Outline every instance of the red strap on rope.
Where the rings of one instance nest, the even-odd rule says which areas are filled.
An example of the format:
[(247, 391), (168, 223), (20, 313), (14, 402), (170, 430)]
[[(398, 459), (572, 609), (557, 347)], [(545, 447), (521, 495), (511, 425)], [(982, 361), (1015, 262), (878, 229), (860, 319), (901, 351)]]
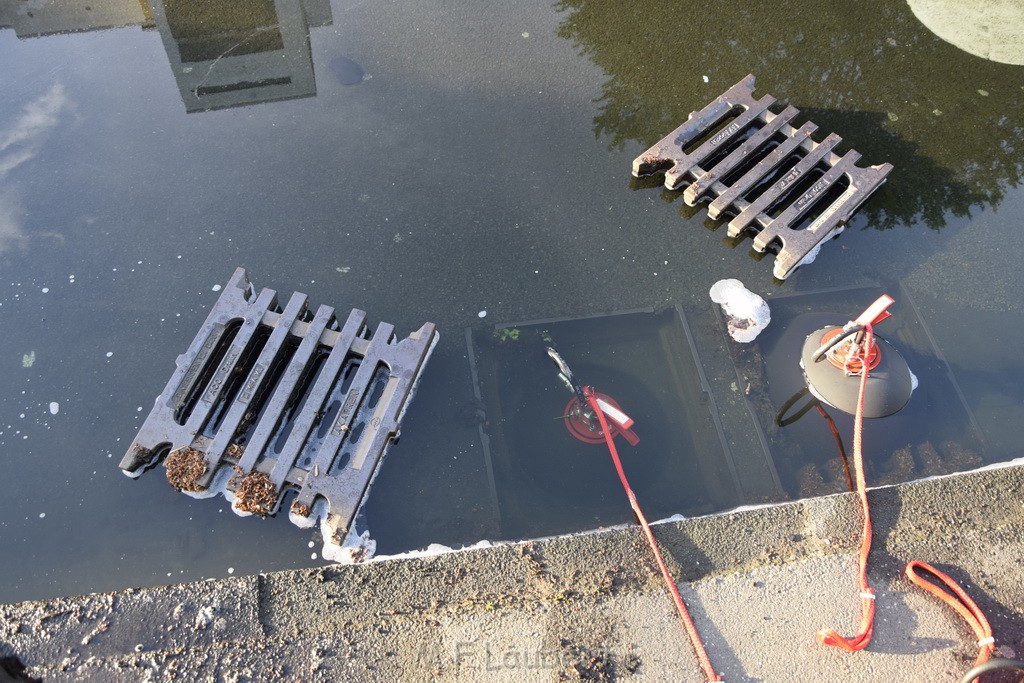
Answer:
[(854, 324), (875, 326), (893, 315), (886, 310), (895, 303), (894, 299), (888, 295), (882, 295), (858, 316), (853, 322)]
[[(906, 565), (905, 574), (912, 583), (937, 597), (957, 612), (964, 619), (974, 632), (978, 641), (979, 653), (974, 666), (980, 665), (989, 659), (995, 648), (991, 627), (979, 607), (951, 577), (923, 561), (913, 560)], [(939, 581), (930, 580), (929, 575)]]
[[(863, 525), (859, 556), (859, 585), (861, 601), (861, 624), (859, 634), (850, 638), (845, 638), (832, 629), (822, 629), (816, 634), (821, 644), (839, 647), (848, 651), (858, 651), (864, 649), (870, 642), (873, 632), (873, 622), (875, 610), (875, 594), (867, 579), (867, 566), (872, 540), (872, 530), (864, 471), (862, 445), (862, 433), (865, 391), (869, 372), (868, 364), (864, 362), (862, 371), (855, 417), (853, 446), (856, 483), (856, 490), (863, 514)], [(865, 326), (864, 348), (869, 349), (873, 343), (872, 325), (868, 322)]]
[(662, 557), (654, 536), (630, 486), (623, 469), (609, 426), (592, 388), (588, 386), (583, 388), (583, 392), (591, 408), (598, 417), (601, 429), (618, 475), (633, 510), (643, 530), (645, 536), (653, 552), (664, 581), (672, 596), (678, 613), (688, 634), (693, 648), (706, 677), (709, 682), (721, 681), (723, 680), (714, 670), (697, 630), (674, 581)]

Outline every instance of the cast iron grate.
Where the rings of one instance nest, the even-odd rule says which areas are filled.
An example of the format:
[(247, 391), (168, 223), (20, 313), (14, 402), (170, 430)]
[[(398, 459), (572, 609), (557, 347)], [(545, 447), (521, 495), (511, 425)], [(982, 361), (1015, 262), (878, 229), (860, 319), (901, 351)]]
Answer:
[(288, 515), (298, 526), (309, 527), (319, 518), (324, 539), (324, 558), (343, 559), (342, 547), (387, 448), (398, 437), (400, 422), (439, 334), (431, 322), (398, 342), (392, 325), (381, 322), (370, 335), (363, 310), (352, 310), (345, 319), (337, 318), (333, 307), (322, 305), (313, 313), (308, 307), (306, 295), (294, 292), (282, 310), (275, 290), (263, 289), (256, 295), (245, 270), (237, 268), (186, 353), (178, 357), (176, 369), (121, 462), (121, 469), (134, 478), (164, 458), (169, 482), (177, 489), (199, 498), (224, 493), (239, 514), (273, 514), (287, 491), (297, 491)]
[(727, 213), (735, 215), (728, 224), (728, 236), (737, 237), (746, 231), (755, 232), (753, 247), (759, 252), (778, 247), (773, 275), (785, 280), (823, 241), (840, 233), (854, 211), (884, 182), (893, 165), (887, 163), (865, 168), (855, 166), (861, 155), (852, 149), (841, 156), (833, 151), (843, 139), (833, 132), (817, 143), (812, 137), (818, 126), (809, 121), (797, 128), (790, 124), (800, 112), (790, 105), (778, 114), (768, 108), (777, 101), (769, 95), (754, 99), (754, 75), (749, 75), (689, 119), (633, 161), (633, 175), (639, 177), (665, 171), (665, 187), (673, 191), (686, 185), (683, 200), (692, 207), (705, 195), (714, 195), (707, 212), (713, 220)]

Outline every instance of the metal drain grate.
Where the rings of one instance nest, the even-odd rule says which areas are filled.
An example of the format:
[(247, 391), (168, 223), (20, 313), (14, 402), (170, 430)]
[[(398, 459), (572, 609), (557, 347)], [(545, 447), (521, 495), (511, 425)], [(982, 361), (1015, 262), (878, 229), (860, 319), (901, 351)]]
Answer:
[(752, 247), (762, 253), (770, 246), (779, 245), (773, 275), (784, 280), (826, 239), (839, 234), (854, 211), (884, 182), (893, 165), (887, 163), (865, 168), (855, 166), (861, 155), (853, 149), (841, 156), (832, 151), (843, 140), (833, 132), (818, 143), (811, 137), (818, 127), (809, 121), (797, 128), (790, 124), (800, 112), (790, 105), (778, 114), (768, 109), (777, 100), (769, 94), (754, 100), (754, 75), (749, 75), (700, 111), (691, 113), (687, 121), (633, 161), (633, 175), (639, 177), (665, 171), (665, 187), (673, 191), (685, 185), (684, 201), (692, 207), (707, 194), (714, 195), (707, 212), (715, 220), (727, 212), (736, 216), (728, 223), (728, 236), (737, 237), (746, 231), (757, 232)]
[(224, 493), (238, 513), (267, 515), (276, 511), (286, 490), (297, 490), (288, 515), (298, 526), (309, 527), (320, 517), (326, 559), (342, 559), (341, 548), (387, 447), (398, 437), (399, 424), (438, 335), (434, 325), (428, 322), (407, 338), (397, 342), (392, 324), (380, 323), (370, 336), (363, 311), (353, 309), (342, 322), (329, 305), (310, 312), (306, 295), (294, 292), (282, 310), (274, 290), (264, 289), (256, 295), (245, 270), (238, 267), (186, 353), (177, 359), (177, 367), (119, 466), (135, 478), (166, 455), (167, 477), (174, 487), (198, 498)]

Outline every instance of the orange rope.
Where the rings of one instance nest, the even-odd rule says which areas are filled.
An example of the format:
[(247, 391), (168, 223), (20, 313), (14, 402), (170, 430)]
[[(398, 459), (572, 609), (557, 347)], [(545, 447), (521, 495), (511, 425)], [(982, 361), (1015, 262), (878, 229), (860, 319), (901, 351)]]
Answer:
[[(854, 637), (847, 639), (830, 629), (823, 629), (816, 634), (821, 643), (842, 648), (849, 651), (863, 650), (872, 638), (876, 596), (867, 580), (867, 564), (871, 546), (872, 532), (864, 472), (862, 442), (864, 399), (868, 375), (872, 366), (863, 362), (865, 355), (869, 356), (873, 343), (873, 332), (870, 324), (866, 324), (863, 345), (854, 356), (848, 356), (845, 369), (852, 374), (861, 371), (861, 378), (854, 427), (854, 462), (856, 477), (857, 493), (863, 512), (863, 530), (859, 555), (859, 581), (862, 603), (862, 615), (860, 632)], [(911, 582), (942, 600), (959, 614), (973, 630), (978, 640), (979, 653), (974, 666), (979, 666), (989, 659), (995, 647), (990, 625), (978, 606), (953, 579), (925, 562), (914, 560), (906, 565), (905, 574)], [(930, 574), (936, 581), (929, 579)]]
[(645, 536), (652, 550), (665, 583), (671, 593), (678, 613), (687, 632), (696, 655), (708, 681), (711, 682), (724, 680), (714, 670), (697, 630), (674, 581), (662, 557), (654, 536), (631, 488), (625, 474), (608, 424), (591, 387), (584, 387), (583, 391), (591, 408), (599, 418), (600, 426), (617, 472), (632, 508), (643, 530)]
[[(979, 607), (951, 577), (923, 561), (913, 560), (906, 565), (905, 574), (912, 583), (937, 597), (951, 607), (964, 619), (974, 632), (978, 642), (979, 652), (974, 667), (979, 666), (989, 659), (995, 648), (991, 627)], [(938, 580), (942, 585), (928, 578), (929, 574)]]
[[(848, 651), (858, 651), (864, 649), (870, 642), (873, 631), (873, 622), (875, 610), (875, 594), (867, 579), (867, 566), (872, 540), (872, 530), (864, 471), (862, 447), (862, 433), (865, 391), (870, 368), (866, 364), (862, 371), (855, 417), (853, 446), (857, 493), (863, 513), (863, 527), (859, 555), (859, 585), (861, 601), (861, 624), (859, 633), (848, 640), (832, 629), (822, 629), (816, 634), (821, 644), (839, 647)], [(865, 329), (864, 348), (870, 349), (873, 343), (872, 325), (866, 324)]]

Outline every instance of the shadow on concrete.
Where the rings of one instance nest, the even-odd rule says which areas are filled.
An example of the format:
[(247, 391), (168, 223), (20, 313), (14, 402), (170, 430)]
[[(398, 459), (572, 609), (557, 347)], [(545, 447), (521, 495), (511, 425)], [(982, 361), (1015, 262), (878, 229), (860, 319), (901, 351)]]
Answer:
[[(760, 681), (746, 675), (739, 677), (736, 672), (743, 672), (743, 664), (734, 652), (728, 640), (704, 608), (703, 600), (689, 584), (705, 577), (715, 569), (711, 558), (691, 541), (684, 528), (675, 529), (673, 525), (664, 525), (660, 534), (657, 526), (652, 530), (671, 573), (675, 579), (681, 595), (695, 623), (702, 640), (709, 651), (713, 651), (712, 663), (718, 673), (729, 671), (728, 681)], [(659, 572), (652, 553), (648, 549), (649, 568), (655, 575)]]
[(29, 676), (24, 673), (26, 667), (16, 655), (10, 654), (11, 650), (6, 644), (0, 642), (0, 652), (10, 653), (0, 657), (0, 683), (41, 683), (41, 679), (34, 678)]
[[(870, 497), (874, 535), (870, 565), (872, 575), (886, 577), (892, 592), (886, 600), (880, 598), (877, 605), (876, 632), (870, 648), (875, 651), (899, 654), (910, 654), (951, 646), (950, 642), (944, 639), (907, 637), (908, 633), (918, 625), (916, 617), (903, 596), (922, 591), (905, 578), (904, 568), (909, 560), (916, 559), (929, 563), (952, 578), (972, 598), (989, 621), (998, 647), (1008, 647), (1016, 657), (1024, 650), (1024, 619), (1009, 606), (992, 595), (997, 583), (979, 578), (988, 576), (984, 565), (966, 566), (956, 543), (948, 541), (934, 548), (934, 557), (905, 557), (889, 548), (900, 547), (915, 510), (904, 510), (900, 488), (892, 487), (872, 491)], [(957, 651), (962, 657), (966, 671), (972, 665), (977, 654), (974, 634), (952, 609), (942, 606), (964, 637)], [(958, 534), (960, 543), (976, 543), (977, 539), (971, 534), (973, 525), (967, 523)], [(921, 533), (931, 534), (935, 519), (922, 520), (916, 529)], [(977, 501), (980, 508), (987, 507), (986, 501)], [(1004, 680), (1020, 681), (1012, 676)], [(900, 595), (898, 602), (892, 599)], [(1000, 680), (997, 675), (991, 680)]]

